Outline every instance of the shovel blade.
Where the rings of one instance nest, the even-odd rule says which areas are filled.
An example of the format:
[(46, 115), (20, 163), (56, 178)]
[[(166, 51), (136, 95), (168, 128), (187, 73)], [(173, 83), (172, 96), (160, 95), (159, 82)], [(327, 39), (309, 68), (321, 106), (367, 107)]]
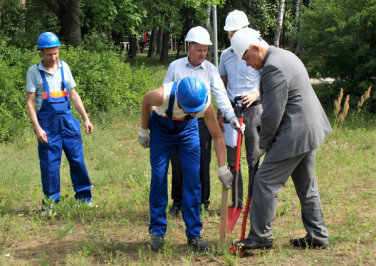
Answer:
[(232, 232), (242, 212), (243, 207), (234, 207), (228, 206), (227, 224), (227, 233), (228, 233)]

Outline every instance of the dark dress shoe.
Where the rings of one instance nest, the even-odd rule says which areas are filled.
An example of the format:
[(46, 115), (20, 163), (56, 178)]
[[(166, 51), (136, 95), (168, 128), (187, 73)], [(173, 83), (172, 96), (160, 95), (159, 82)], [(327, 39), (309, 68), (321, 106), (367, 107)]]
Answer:
[(178, 216), (181, 211), (181, 206), (174, 205), (170, 208), (169, 213), (170, 215), (174, 216)]
[(235, 244), (234, 246), (238, 247), (240, 249), (245, 249), (243, 250), (250, 249), (271, 249), (273, 245), (273, 240), (266, 240), (261, 242), (257, 241), (253, 241), (248, 238), (245, 239), (240, 241), (235, 242)]
[(209, 246), (207, 242), (201, 237), (195, 237), (193, 238), (189, 238), (188, 241), (188, 246), (192, 247), (195, 251), (207, 251), (209, 250)]
[(325, 248), (330, 244), (326, 243), (319, 242), (313, 238), (306, 236), (302, 238), (292, 239), (290, 239), (290, 244), (295, 247), (303, 248), (321, 248), (323, 249)]

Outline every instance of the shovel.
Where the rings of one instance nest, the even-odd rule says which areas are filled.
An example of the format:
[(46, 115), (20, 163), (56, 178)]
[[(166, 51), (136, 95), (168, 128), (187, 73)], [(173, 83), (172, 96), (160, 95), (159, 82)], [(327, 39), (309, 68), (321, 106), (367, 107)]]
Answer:
[[(255, 172), (250, 176), (248, 187), (248, 195), (244, 213), (243, 216), (242, 227), (241, 231), (241, 235), (240, 240), (244, 240), (245, 236), (246, 227), (247, 223), (247, 219), (250, 208), (251, 200), (252, 200), (253, 184), (254, 180)], [(239, 253), (237, 252), (239, 251), (238, 247), (234, 246), (228, 251), (233, 254)], [(254, 171), (257, 171), (258, 167), (258, 163), (257, 163), (254, 169)], [(240, 254), (241, 256), (244, 252), (244, 250), (240, 250)]]
[[(238, 202), (237, 198), (238, 194), (238, 183), (239, 173), (240, 157), (242, 137), (242, 134), (239, 128), (238, 131), (237, 148), (236, 152), (235, 173), (236, 173), (235, 178), (235, 195), (236, 200), (235, 207), (229, 206), (228, 205), (227, 224), (227, 233), (232, 232), (242, 211), (242, 207), (238, 206)], [(241, 127), (243, 123), (243, 105), (241, 96), (234, 97), (235, 107), (234, 109), (236, 117), (239, 119), (239, 123)]]

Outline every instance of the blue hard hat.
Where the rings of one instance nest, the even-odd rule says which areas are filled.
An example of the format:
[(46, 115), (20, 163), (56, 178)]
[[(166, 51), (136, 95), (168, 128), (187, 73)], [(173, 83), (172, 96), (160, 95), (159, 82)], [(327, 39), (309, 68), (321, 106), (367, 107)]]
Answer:
[(62, 46), (58, 38), (54, 33), (50, 32), (43, 32), (39, 37), (37, 43), (37, 49), (39, 50), (45, 48), (50, 48)]
[(177, 99), (184, 111), (191, 113), (195, 113), (203, 110), (208, 100), (208, 95), (207, 95), (205, 86), (198, 78), (194, 77), (186, 77), (179, 82), (177, 89)]

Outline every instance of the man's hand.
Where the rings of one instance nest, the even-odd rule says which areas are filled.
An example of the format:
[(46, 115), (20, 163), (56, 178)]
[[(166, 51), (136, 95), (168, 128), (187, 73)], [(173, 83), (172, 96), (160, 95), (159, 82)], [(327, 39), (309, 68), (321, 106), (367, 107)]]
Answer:
[(150, 136), (148, 130), (149, 129), (145, 129), (141, 127), (140, 128), (138, 136), (138, 142), (145, 148), (149, 148), (150, 146)]
[(93, 132), (94, 128), (94, 127), (91, 123), (89, 119), (88, 118), (85, 122), (84, 120), (84, 124), (86, 131), (87, 134), (91, 134)]
[(47, 135), (45, 131), (41, 128), (40, 129), (40, 126), (38, 130), (35, 130), (35, 133), (39, 142), (46, 143), (48, 143)]
[(244, 134), (245, 128), (245, 124), (242, 124), (241, 127), (238, 119), (238, 118), (234, 116), (230, 121), (231, 128), (232, 126), (234, 129), (238, 129), (240, 130), (242, 134)]
[(228, 190), (229, 189), (230, 189), (232, 185), (233, 175), (228, 169), (226, 165), (225, 165), (218, 168), (218, 174), (219, 178), (222, 183), (224, 188)]
[(252, 161), (251, 166), (254, 167), (259, 161), (262, 156), (263, 155), (264, 155), (266, 151), (265, 149), (261, 149), (257, 147), (254, 151), (254, 153), (252, 157)]

